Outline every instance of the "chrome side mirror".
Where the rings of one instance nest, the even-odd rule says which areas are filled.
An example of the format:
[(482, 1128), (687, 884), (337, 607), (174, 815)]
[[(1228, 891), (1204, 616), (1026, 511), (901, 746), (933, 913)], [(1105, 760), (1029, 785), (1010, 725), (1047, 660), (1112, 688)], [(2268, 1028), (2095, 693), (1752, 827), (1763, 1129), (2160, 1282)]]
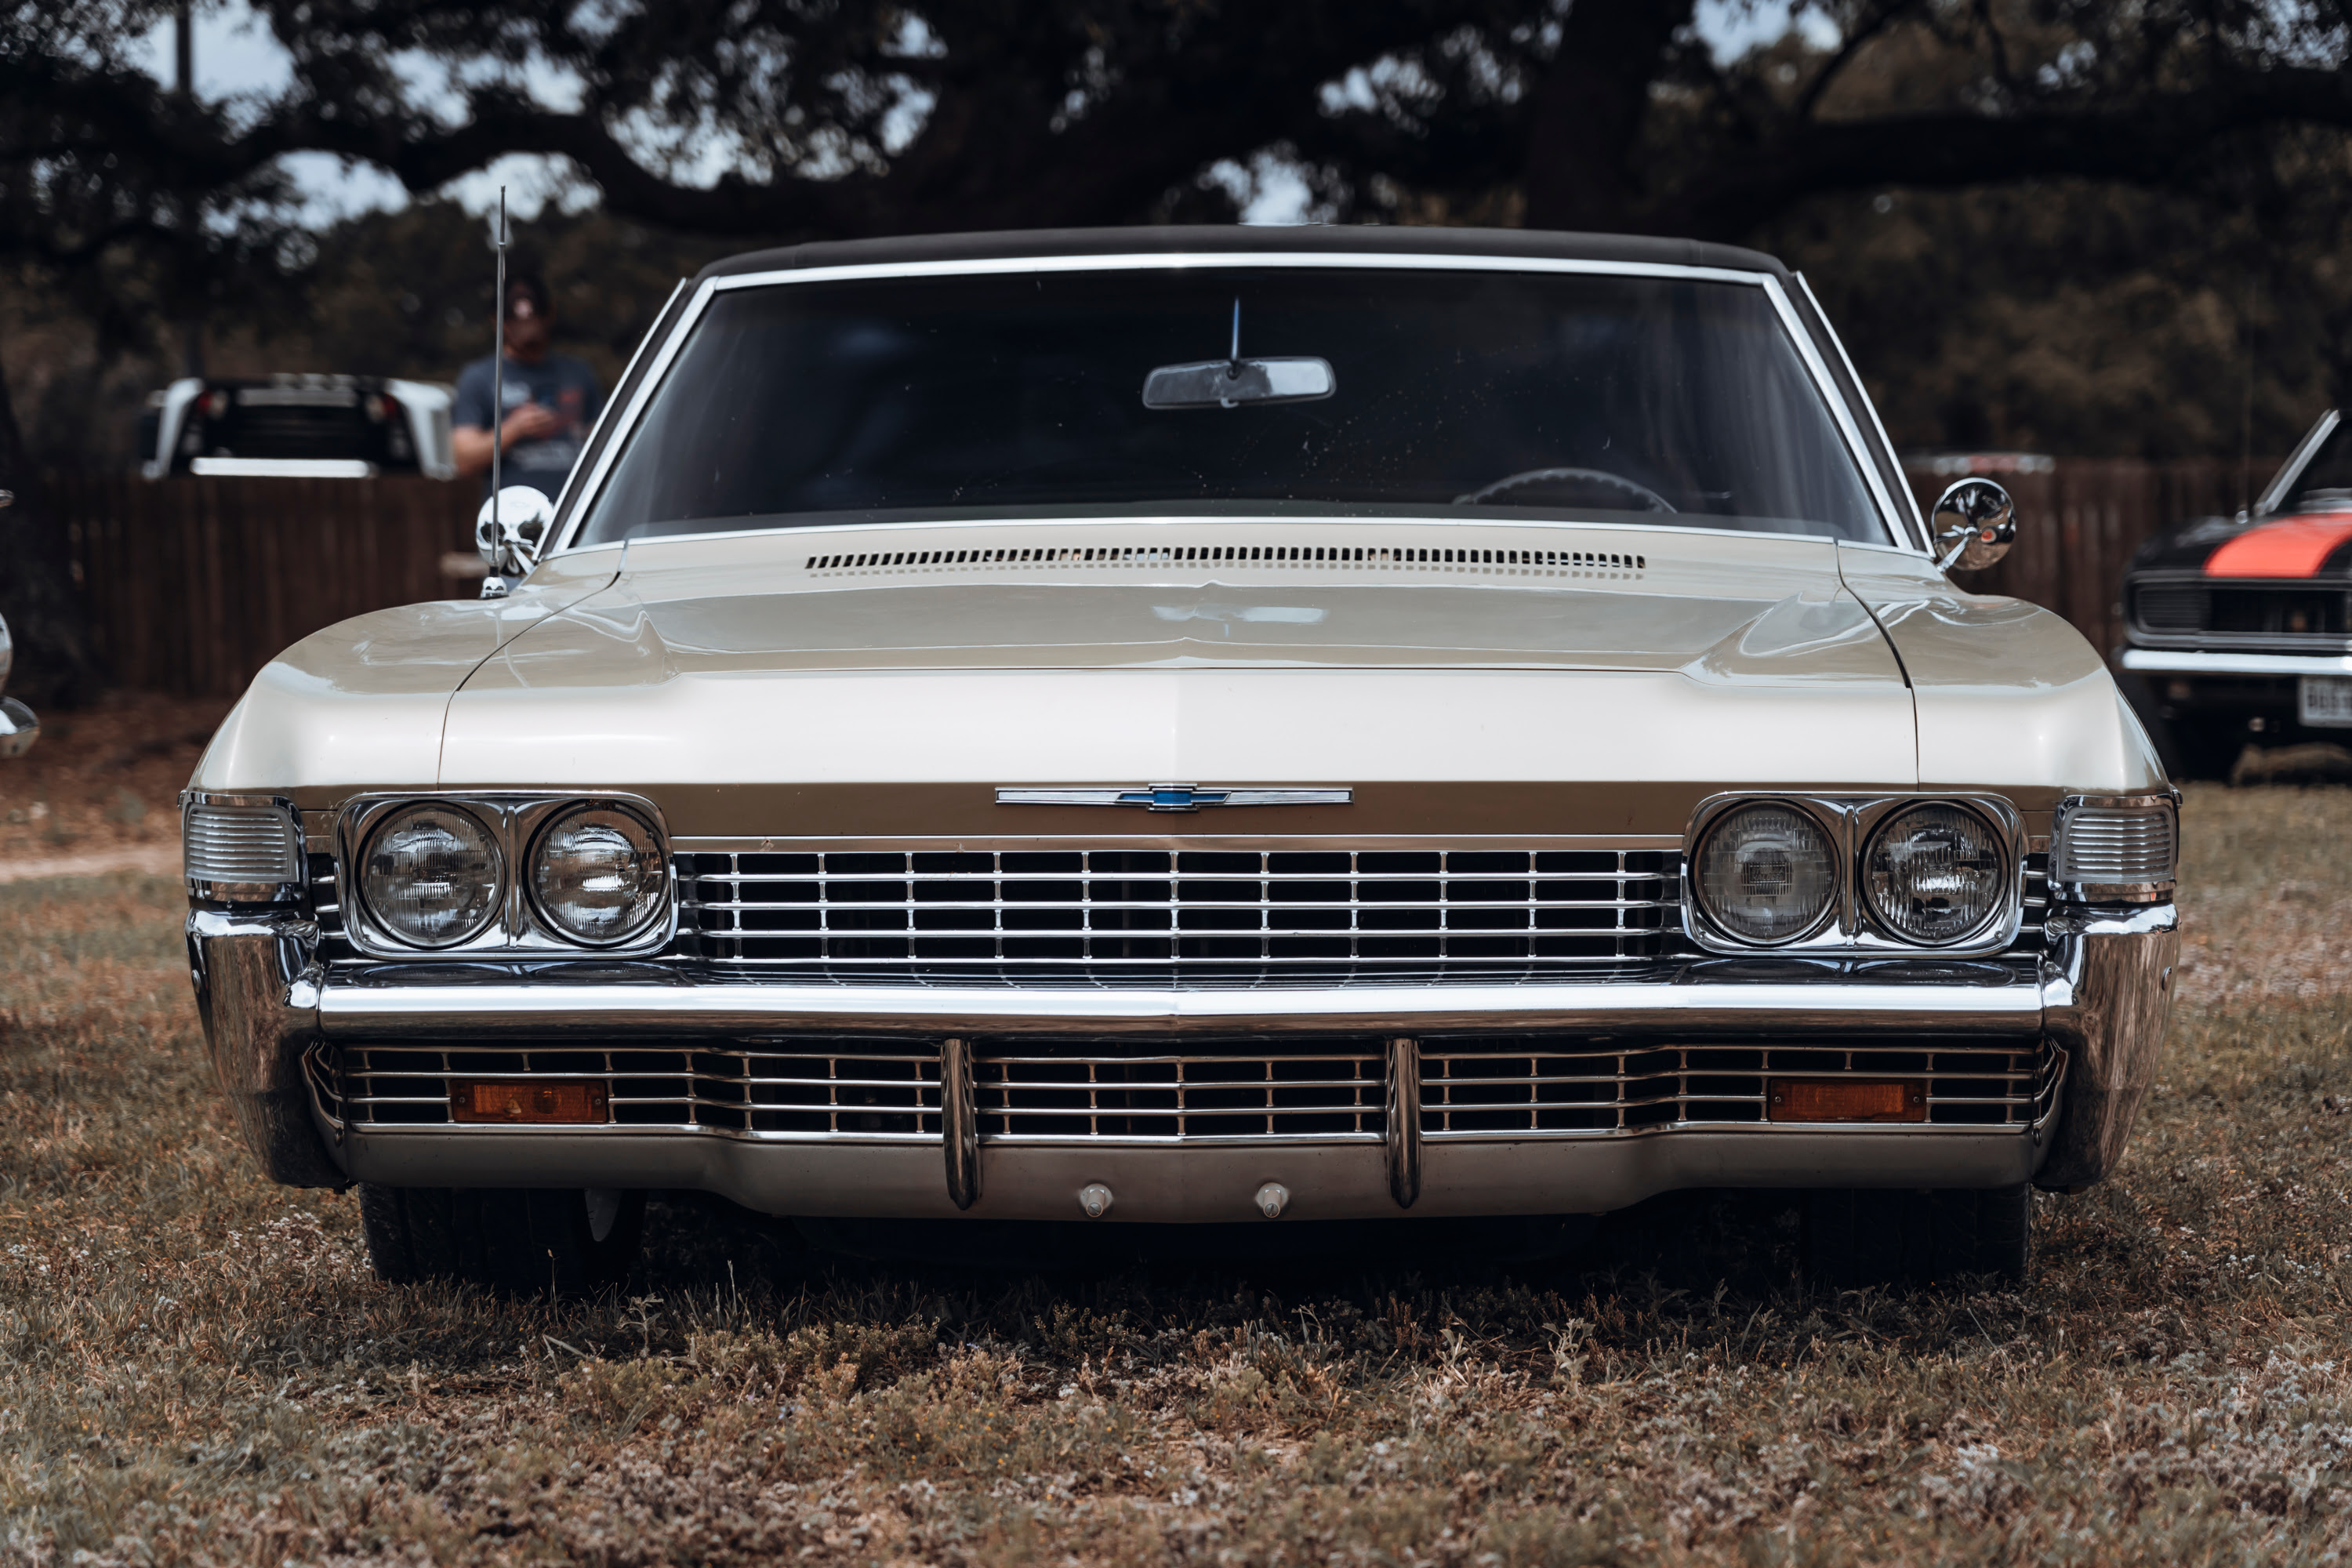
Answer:
[(39, 721), (29, 707), (14, 698), (0, 698), (0, 759), (11, 759), (21, 756), (31, 750), (40, 735)]
[(502, 597), (537, 564), (554, 518), (554, 504), (543, 492), (528, 485), (507, 486), (484, 503), (478, 516), (476, 530), (477, 547), (488, 567), (481, 591), (482, 598)]
[(1949, 487), (1936, 502), (1931, 520), (1940, 568), (1974, 571), (1991, 566), (2005, 555), (2015, 540), (2014, 502), (2003, 487), (1990, 479), (1979, 477), (1960, 479)]

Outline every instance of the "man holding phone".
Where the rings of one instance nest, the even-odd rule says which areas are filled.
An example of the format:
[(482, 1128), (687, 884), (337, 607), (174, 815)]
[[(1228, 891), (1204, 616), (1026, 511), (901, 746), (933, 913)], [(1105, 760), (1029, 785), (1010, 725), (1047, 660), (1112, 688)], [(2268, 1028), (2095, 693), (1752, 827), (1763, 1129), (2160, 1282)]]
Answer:
[(493, 363), (488, 355), (466, 366), (458, 380), (452, 423), (455, 462), (460, 474), (481, 473), (487, 499), (494, 438), (503, 447), (502, 483), (535, 487), (553, 499), (561, 489), (602, 406), (603, 393), (592, 369), (577, 358), (549, 353), (553, 316), (543, 282), (534, 275), (510, 276), (505, 289), (503, 409), (493, 418)]

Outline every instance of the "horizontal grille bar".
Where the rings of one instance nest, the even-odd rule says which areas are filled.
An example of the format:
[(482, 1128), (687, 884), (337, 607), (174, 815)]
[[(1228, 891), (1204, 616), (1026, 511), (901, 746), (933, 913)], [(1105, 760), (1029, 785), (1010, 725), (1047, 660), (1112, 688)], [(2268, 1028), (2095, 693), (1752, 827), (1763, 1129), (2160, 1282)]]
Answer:
[(853, 850), (796, 853), (698, 853), (679, 857), (684, 930), (693, 951), (721, 964), (786, 970), (950, 974), (994, 971), (1105, 973), (1371, 964), (1430, 969), (1495, 964), (1617, 963), (1656, 956), (1665, 933), (1677, 926), (1675, 855), (1662, 851), (1498, 849), (1178, 850), (1091, 847), (1047, 850)]
[[(1921, 1084), (1930, 1126), (2021, 1126), (2038, 1121), (2051, 1107), (2063, 1058), (2047, 1046), (2012, 1048), (1900, 1037), (1862, 1047), (1680, 1045), (1620, 1050), (1573, 1036), (1465, 1037), (1423, 1043), (1420, 1129), (1426, 1139), (1582, 1136), (1767, 1122), (1773, 1083), (1786, 1079), (1846, 1079)], [(936, 1043), (812, 1038), (731, 1044), (541, 1048), (314, 1047), (306, 1063), (322, 1108), (341, 1123), (360, 1127), (448, 1124), (454, 1081), (593, 1080), (606, 1091), (613, 1123), (751, 1133), (936, 1141), (941, 1135)], [(1385, 1133), (1384, 1047), (1379, 1040), (1343, 1037), (1284, 1043), (1247, 1040), (1123, 1051), (1015, 1040), (980, 1045), (971, 1060), (982, 1138), (993, 1142), (1184, 1141), (1347, 1142), (1378, 1139)]]

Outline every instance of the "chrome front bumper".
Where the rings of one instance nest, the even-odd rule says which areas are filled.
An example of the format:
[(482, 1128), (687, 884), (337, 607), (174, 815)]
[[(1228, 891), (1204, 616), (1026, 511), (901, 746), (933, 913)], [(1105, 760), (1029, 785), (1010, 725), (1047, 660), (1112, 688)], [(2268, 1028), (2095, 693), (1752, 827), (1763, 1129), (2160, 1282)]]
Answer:
[[(330, 975), (315, 962), (316, 929), (299, 918), (196, 911), (188, 921), (191, 964), (213, 1058), (248, 1143), (274, 1179), (294, 1184), (658, 1187), (708, 1190), (767, 1213), (837, 1215), (1077, 1218), (1081, 1188), (1108, 1187), (1118, 1220), (1192, 1221), (1250, 1217), (1269, 1184), (1285, 1189), (1285, 1218), (1605, 1212), (1672, 1189), (1699, 1186), (2075, 1186), (2101, 1178), (2120, 1156), (2160, 1050), (2179, 938), (2172, 908), (2052, 912), (2050, 949), (2036, 970), (1976, 963), (1689, 964), (1666, 981), (1172, 991), (858, 988), (704, 980), (658, 963), (402, 965)], [(921, 1037), (943, 1041), (942, 1074), (968, 1037), (1379, 1037), (1402, 1049), (1417, 1038), (1468, 1031), (1486, 1037), (1552, 1032), (1627, 1045), (1688, 1039), (1830, 1047), (1910, 1035), (2054, 1049), (2064, 1079), (2035, 1121), (1990, 1125), (1680, 1123), (1586, 1131), (1420, 1136), (1418, 1108), (1391, 1071), (1388, 1127), (1416, 1130), (1349, 1138), (982, 1139), (949, 1093), (942, 1134), (889, 1139), (678, 1126), (347, 1125), (310, 1091), (303, 1059), (311, 1047), (569, 1041), (713, 1041), (811, 1035)]]

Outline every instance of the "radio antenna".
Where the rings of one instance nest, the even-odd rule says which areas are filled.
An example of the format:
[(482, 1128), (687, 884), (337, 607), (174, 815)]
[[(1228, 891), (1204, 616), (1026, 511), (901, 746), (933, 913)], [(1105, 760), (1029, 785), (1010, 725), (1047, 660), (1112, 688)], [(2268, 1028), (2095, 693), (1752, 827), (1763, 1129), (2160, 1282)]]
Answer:
[(503, 401), (503, 323), (506, 303), (506, 186), (499, 187), (495, 247), (495, 263), (493, 405), (490, 416), (493, 443), (491, 468), (492, 514), (502, 531), (503, 520), (498, 499), (501, 488), (504, 405)]

